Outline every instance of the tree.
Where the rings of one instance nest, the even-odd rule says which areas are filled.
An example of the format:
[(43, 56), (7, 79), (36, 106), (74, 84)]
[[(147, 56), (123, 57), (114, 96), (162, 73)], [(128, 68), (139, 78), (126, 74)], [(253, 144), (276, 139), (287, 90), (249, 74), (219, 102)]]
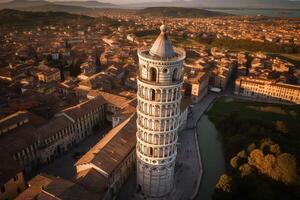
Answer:
[(230, 161), (230, 165), (235, 169), (237, 169), (239, 166), (239, 158), (240, 157), (237, 156), (233, 157)]
[(270, 153), (270, 149), (271, 145), (275, 144), (274, 143), (270, 138), (266, 138), (261, 140), (260, 149), (265, 153), (263, 154), (267, 154)]
[(270, 150), (273, 154), (277, 155), (280, 154), (280, 146), (277, 144), (273, 144), (275, 145), (271, 145)]
[(280, 170), (282, 177), (281, 178), (283, 182), (287, 184), (295, 182), (298, 178), (297, 173), (297, 165), (295, 157), (292, 155), (287, 153), (283, 153), (283, 154), (278, 155), (277, 160), (277, 165)]
[(247, 154), (246, 154), (245, 150), (240, 151), (237, 155), (238, 157), (243, 158), (247, 158)]
[(253, 169), (252, 168), (249, 164), (245, 163), (246, 164), (241, 165), (239, 168), (240, 173), (242, 177), (249, 175), (250, 175)]
[(216, 186), (216, 188), (224, 192), (230, 192), (231, 190), (232, 177), (228, 176), (227, 174), (223, 174), (220, 178)]
[(264, 160), (264, 156), (263, 152), (259, 149), (254, 149), (250, 154), (250, 156), (248, 158), (248, 164), (254, 166), (258, 168), (262, 168), (262, 167)]

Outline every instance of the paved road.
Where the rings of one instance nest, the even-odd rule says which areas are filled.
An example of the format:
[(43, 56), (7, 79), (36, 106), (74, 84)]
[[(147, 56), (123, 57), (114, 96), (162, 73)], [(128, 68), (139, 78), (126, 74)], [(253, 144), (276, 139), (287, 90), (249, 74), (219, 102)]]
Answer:
[(189, 115), (193, 115), (192, 116), (191, 120), (188, 120), (189, 123), (187, 124), (188, 126), (188, 128), (195, 128), (198, 121), (204, 113), (209, 107), (212, 103), (218, 96), (217, 94), (213, 94), (209, 93), (207, 96), (198, 103), (194, 105), (191, 106), (191, 110)]

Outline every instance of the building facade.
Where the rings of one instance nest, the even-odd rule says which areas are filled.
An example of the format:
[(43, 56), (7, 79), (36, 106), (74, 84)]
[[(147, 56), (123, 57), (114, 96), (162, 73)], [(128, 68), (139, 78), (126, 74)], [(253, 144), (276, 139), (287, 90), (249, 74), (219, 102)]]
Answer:
[[(89, 151), (76, 162), (76, 174), (75, 181), (78, 183), (92, 189), (95, 188), (96, 193), (102, 193), (103, 200), (115, 199), (120, 188), (125, 183), (135, 166), (136, 157), (135, 150), (136, 139), (135, 135), (136, 129), (136, 115), (131, 112), (131, 116), (121, 123), (112, 129)], [(93, 176), (89, 176), (92, 172)]]
[(154, 197), (162, 197), (167, 195), (172, 191), (174, 178), (174, 169), (177, 152), (176, 146), (178, 137), (177, 134), (180, 123), (180, 110), (182, 82), (182, 68), (185, 57), (185, 51), (181, 49), (173, 48), (171, 43), (167, 36), (167, 29), (165, 24), (160, 27), (161, 32), (151, 48), (143, 48), (138, 51), (139, 60), (138, 81), (138, 92), (137, 96), (138, 100), (137, 111), (137, 144), (136, 148), (137, 158), (137, 187), (145, 196)]
[(235, 82), (235, 94), (249, 97), (253, 98), (264, 99), (280, 101), (290, 102), (298, 104), (300, 104), (300, 86), (273, 82), (275, 81), (261, 79), (248, 77), (239, 77)]
[(95, 98), (88, 100), (77, 105), (63, 110), (49, 120), (45, 120), (27, 111), (20, 111), (9, 116), (4, 119), (0, 120), (0, 156), (3, 155), (10, 157), (19, 165), (25, 175), (37, 169), (42, 166), (51, 162), (68, 151), (81, 142), (86, 138), (102, 127), (106, 127), (106, 111), (107, 101), (100, 96), (96, 96)]
[(4, 155), (0, 155), (1, 164), (0, 167), (0, 200), (11, 200), (13, 199), (25, 189), (25, 182), (22, 170), (19, 166), (11, 157)]

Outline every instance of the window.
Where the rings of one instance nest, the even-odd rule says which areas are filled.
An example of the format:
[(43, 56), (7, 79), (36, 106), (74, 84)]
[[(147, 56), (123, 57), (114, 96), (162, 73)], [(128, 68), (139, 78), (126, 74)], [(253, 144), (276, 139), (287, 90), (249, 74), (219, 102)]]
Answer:
[(151, 100), (154, 101), (155, 101), (155, 90), (153, 89), (151, 89)]
[(168, 69), (166, 67), (163, 71), (163, 73), (168, 73)]
[(150, 147), (150, 156), (154, 155), (153, 154), (153, 149), (154, 148)]
[(14, 176), (14, 181), (17, 181), (18, 179), (18, 175)]
[(21, 192), (21, 190), (18, 186), (17, 191), (17, 193), (20, 194)]
[(156, 81), (157, 77), (157, 72), (155, 68), (151, 68), (150, 71), (150, 81)]

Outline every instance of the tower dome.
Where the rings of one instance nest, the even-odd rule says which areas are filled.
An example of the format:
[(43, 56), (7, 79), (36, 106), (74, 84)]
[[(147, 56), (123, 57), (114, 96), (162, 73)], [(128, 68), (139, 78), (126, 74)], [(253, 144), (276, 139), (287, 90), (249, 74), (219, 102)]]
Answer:
[(176, 55), (171, 42), (168, 38), (167, 33), (167, 26), (166, 24), (162, 24), (160, 27), (161, 32), (160, 34), (152, 46), (150, 50), (150, 54), (153, 56), (157, 56), (163, 58), (170, 58)]

